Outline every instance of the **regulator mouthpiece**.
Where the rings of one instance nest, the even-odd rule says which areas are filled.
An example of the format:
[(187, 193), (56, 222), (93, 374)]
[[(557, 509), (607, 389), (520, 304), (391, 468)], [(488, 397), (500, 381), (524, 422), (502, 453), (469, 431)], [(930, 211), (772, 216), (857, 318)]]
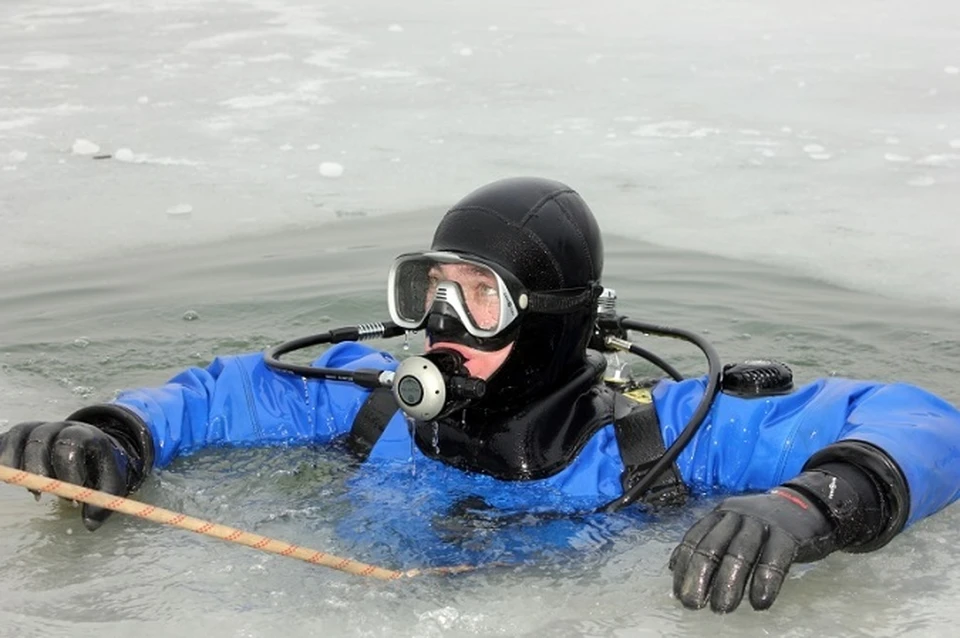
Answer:
[(464, 366), (464, 359), (460, 354), (450, 350), (439, 349), (421, 356), (410, 357), (401, 362), (395, 371), (392, 388), (395, 399), (402, 410), (414, 419), (428, 421), (436, 419), (463, 408), (472, 401), (481, 398), (487, 389), (484, 380), (471, 376)]

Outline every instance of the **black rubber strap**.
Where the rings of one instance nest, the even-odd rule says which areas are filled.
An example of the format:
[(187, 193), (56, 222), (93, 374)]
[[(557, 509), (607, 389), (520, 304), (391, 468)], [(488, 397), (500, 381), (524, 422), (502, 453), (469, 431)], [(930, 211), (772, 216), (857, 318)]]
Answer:
[[(638, 482), (666, 452), (655, 407), (651, 404), (636, 404), (633, 409), (615, 419), (615, 430), (621, 456), (625, 469), (620, 481), (625, 492)], [(688, 495), (688, 490), (681, 478), (675, 464), (671, 464), (638, 500), (648, 505), (675, 505), (684, 503)]]
[(827, 466), (806, 471), (786, 482), (783, 486), (796, 490), (815, 503), (832, 522), (837, 549), (843, 549), (854, 544), (862, 544), (873, 540), (880, 529), (880, 498), (870, 480), (854, 466), (835, 463)]
[(366, 460), (370, 452), (381, 436), (390, 421), (399, 408), (390, 388), (381, 387), (372, 390), (358, 412), (355, 418), (346, 441), (348, 448), (362, 460)]
[(903, 472), (892, 458), (883, 450), (868, 442), (851, 439), (844, 439), (827, 446), (814, 454), (803, 467), (802, 471), (817, 469), (833, 463), (844, 463), (852, 465), (865, 473), (874, 483), (880, 495), (883, 507), (882, 528), (878, 535), (870, 541), (862, 543), (855, 543), (847, 547), (845, 551), (863, 553), (873, 551), (882, 547), (892, 540), (906, 525), (911, 507), (911, 495)]
[(123, 406), (115, 404), (96, 404), (79, 409), (68, 416), (65, 420), (82, 422), (100, 429), (118, 441), (134, 462), (130, 467), (131, 472), (128, 476), (128, 492), (136, 491), (153, 468), (155, 460), (154, 442), (150, 430), (137, 414)]

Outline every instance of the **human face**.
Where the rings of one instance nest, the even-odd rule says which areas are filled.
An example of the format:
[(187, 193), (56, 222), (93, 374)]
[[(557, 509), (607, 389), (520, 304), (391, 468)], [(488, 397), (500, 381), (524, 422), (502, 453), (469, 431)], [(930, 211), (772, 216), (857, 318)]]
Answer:
[[(429, 272), (430, 287), (427, 296), (427, 309), (433, 304), (433, 292), (440, 281), (451, 281), (459, 284), (466, 305), (474, 322), (481, 328), (488, 329), (496, 325), (500, 316), (500, 302), (497, 283), (488, 271), (466, 264), (436, 264)], [(513, 347), (512, 343), (498, 350), (490, 352), (482, 351), (459, 344), (443, 341), (431, 342), (428, 337), (426, 352), (440, 348), (456, 351), (464, 357), (466, 368), (472, 376), (486, 380), (503, 364)]]

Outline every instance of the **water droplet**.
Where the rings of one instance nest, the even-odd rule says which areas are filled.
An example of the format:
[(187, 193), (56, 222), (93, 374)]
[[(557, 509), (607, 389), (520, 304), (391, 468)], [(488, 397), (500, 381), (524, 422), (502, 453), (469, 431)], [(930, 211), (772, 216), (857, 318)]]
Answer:
[[(309, 407), (312, 403), (311, 401), (309, 380), (305, 377), (301, 377), (304, 393), (304, 400), (305, 404), (308, 408), (306, 411), (309, 427), (309, 431), (313, 431), (313, 411)], [(330, 431), (331, 435), (335, 433), (333, 428), (331, 426)]]
[(438, 455), (440, 454), (439, 445), (439, 425), (437, 421), (432, 422), (432, 432), (431, 445), (434, 453)]
[(410, 448), (409, 460), (411, 464), (411, 476), (416, 478), (416, 445), (414, 435), (415, 437), (416, 421), (411, 416), (404, 413), (408, 429)]

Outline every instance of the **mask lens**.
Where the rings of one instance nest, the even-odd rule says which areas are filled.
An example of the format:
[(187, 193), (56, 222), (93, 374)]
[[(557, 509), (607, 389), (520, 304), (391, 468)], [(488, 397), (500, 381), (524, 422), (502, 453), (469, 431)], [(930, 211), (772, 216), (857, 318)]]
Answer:
[(393, 287), (393, 307), (398, 319), (409, 324), (420, 324), (436, 303), (444, 303), (457, 314), (462, 323), (480, 336), (491, 336), (501, 329), (501, 307), (509, 294), (499, 276), (489, 266), (452, 255), (446, 258), (435, 254), (402, 258), (395, 264)]
[(393, 287), (394, 291), (393, 307), (398, 315), (397, 319), (410, 324), (418, 324), (422, 322), (426, 315), (433, 293), (430, 289), (430, 281), (428, 275), (433, 265), (432, 261), (421, 258), (399, 261), (395, 267)]
[[(438, 293), (443, 297), (449, 295), (447, 282), (454, 284), (457, 288), (470, 321), (477, 329), (485, 331), (497, 331), (500, 318), (500, 289), (497, 276), (485, 267), (468, 264), (438, 264), (429, 273), (431, 294), (428, 299), (428, 305), (432, 305)], [(441, 300), (449, 301), (446, 297)]]

